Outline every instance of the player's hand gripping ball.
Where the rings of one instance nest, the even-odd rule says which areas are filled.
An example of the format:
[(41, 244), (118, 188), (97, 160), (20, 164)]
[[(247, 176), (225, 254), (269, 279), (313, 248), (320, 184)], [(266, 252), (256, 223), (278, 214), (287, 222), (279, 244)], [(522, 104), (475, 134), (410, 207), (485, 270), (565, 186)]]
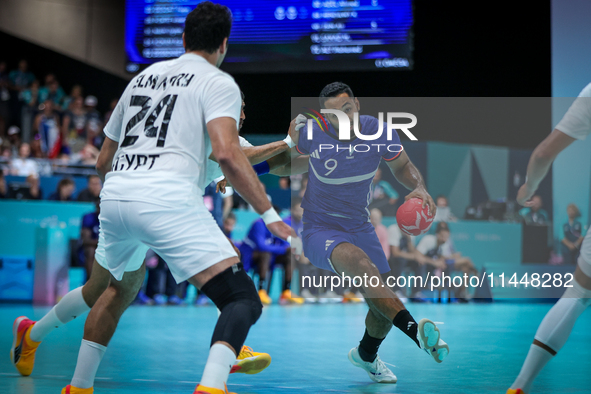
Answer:
[(433, 222), (434, 217), (429, 211), (428, 204), (422, 209), (422, 200), (415, 198), (411, 198), (398, 208), (396, 216), (397, 223), (401, 231), (409, 235), (417, 236), (427, 232)]

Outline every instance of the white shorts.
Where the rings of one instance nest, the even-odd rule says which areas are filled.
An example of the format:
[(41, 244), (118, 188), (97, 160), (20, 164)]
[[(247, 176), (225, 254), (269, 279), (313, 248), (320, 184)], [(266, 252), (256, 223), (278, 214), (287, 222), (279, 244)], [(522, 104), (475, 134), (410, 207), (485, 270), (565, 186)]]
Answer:
[(177, 283), (184, 281), (212, 266), (226, 259), (237, 256), (234, 249), (204, 205), (200, 204), (192, 207), (170, 208), (148, 203), (131, 201), (108, 201), (101, 201), (99, 241), (94, 257), (100, 265), (110, 271), (116, 280), (121, 280), (124, 273), (138, 270), (142, 266), (147, 250), (151, 249), (165, 261)]

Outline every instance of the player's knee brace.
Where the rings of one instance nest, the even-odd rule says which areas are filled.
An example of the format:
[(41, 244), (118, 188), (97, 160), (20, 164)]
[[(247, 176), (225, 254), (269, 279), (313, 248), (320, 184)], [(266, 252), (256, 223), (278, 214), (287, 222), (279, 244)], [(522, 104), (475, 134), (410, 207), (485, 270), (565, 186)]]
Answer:
[(251, 326), (255, 324), (262, 312), (262, 304), (252, 280), (243, 269), (242, 264), (238, 263), (229, 268), (208, 281), (201, 290), (208, 296), (221, 312), (212, 337), (212, 344), (220, 341), (227, 342), (239, 354)]

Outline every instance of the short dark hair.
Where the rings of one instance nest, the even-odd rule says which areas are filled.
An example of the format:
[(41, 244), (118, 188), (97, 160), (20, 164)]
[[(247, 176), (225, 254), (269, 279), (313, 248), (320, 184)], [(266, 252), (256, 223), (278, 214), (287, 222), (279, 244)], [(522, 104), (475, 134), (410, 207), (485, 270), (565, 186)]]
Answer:
[(231, 12), (228, 7), (219, 4), (215, 4), (210, 1), (206, 1), (197, 5), (197, 7), (187, 15), (184, 28), (186, 51), (204, 51), (211, 54), (215, 52), (230, 35), (232, 24), (232, 17)]
[(353, 98), (354, 95), (350, 87), (346, 84), (342, 82), (334, 82), (325, 86), (322, 90), (319, 97), (320, 106), (323, 108), (326, 101), (330, 98), (335, 97), (343, 93), (347, 93), (349, 97)]
[(448, 226), (447, 223), (443, 222), (440, 222), (437, 224), (436, 231), (434, 232), (439, 233), (443, 231), (450, 231)]
[(63, 187), (71, 185), (75, 185), (75, 183), (73, 179), (71, 178), (69, 178), (65, 177), (67, 178), (62, 178), (59, 182), (57, 188), (60, 189)]

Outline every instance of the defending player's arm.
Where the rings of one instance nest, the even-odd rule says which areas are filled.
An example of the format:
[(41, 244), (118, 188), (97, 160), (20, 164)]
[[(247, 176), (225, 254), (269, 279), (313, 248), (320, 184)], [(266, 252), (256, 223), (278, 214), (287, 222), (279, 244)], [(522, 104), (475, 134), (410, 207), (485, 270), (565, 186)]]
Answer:
[(534, 194), (540, 183), (546, 175), (552, 163), (558, 154), (576, 140), (559, 130), (556, 129), (536, 147), (530, 159), (527, 170), (526, 183), (520, 187), (517, 197), (517, 202), (522, 205), (529, 206), (528, 202)]
[(113, 158), (118, 148), (118, 142), (111, 139), (107, 136), (104, 141), (100, 152), (97, 160), (96, 169), (99, 176), (102, 182), (104, 183), (106, 174), (111, 171)]
[(410, 160), (404, 149), (396, 160), (386, 161), (387, 164), (393, 174), (399, 182), (412, 192), (405, 197), (405, 201), (411, 198), (420, 198), (423, 202), (422, 206), (428, 205), (432, 215), (434, 215), (436, 211), (436, 205), (432, 198), (427, 191), (422, 175)]
[[(210, 120), (207, 124), (207, 129), (210, 137), (213, 153), (224, 173), (233, 186), (253, 207), (265, 220), (265, 215), (272, 211), (276, 214), (267, 198), (263, 187), (258, 179), (247, 158), (242, 151), (237, 137), (236, 120), (230, 117), (221, 117)], [(286, 239), (291, 235), (291, 231), (290, 227), (281, 221), (275, 221), (266, 225), (272, 233), (281, 238)]]

